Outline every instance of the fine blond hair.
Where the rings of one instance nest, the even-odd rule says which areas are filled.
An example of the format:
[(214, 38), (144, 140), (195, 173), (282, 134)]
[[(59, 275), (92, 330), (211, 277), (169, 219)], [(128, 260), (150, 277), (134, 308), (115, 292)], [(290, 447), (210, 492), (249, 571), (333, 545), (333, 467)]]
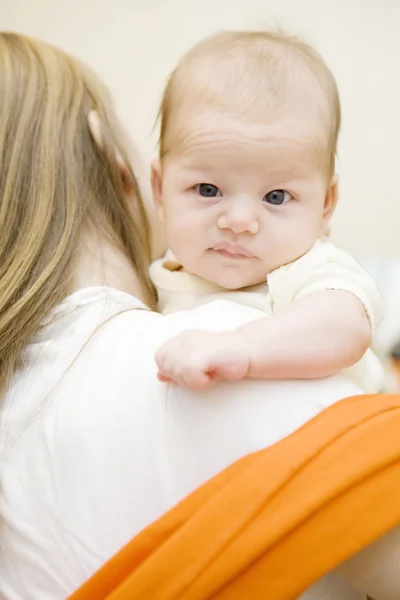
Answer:
[[(48, 312), (68, 295), (83, 235), (89, 230), (100, 231), (109, 236), (110, 242), (123, 251), (137, 273), (149, 306), (155, 306), (155, 294), (148, 275), (150, 256), (149, 226), (137, 183), (120, 138), (117, 134), (112, 113), (106, 105), (105, 94), (95, 77), (82, 65), (63, 52), (45, 43), (16, 34), (2, 32), (0, 36), (0, 394), (4, 393), (19, 363), (21, 352), (39, 329)], [(88, 126), (88, 115), (93, 110), (97, 111), (101, 133), (101, 148), (93, 139)], [(123, 182), (116, 157), (120, 155), (125, 163), (125, 177)]]
[[(319, 106), (316, 100), (316, 110), (324, 113), (324, 123), (326, 127), (327, 165), (331, 175), (334, 171), (341, 117), (340, 97), (334, 76), (318, 52), (309, 45), (298, 39), (281, 32), (255, 31), (224, 31), (215, 34), (201, 41), (185, 54), (169, 78), (163, 94), (159, 112), (160, 126), (159, 146), (161, 159), (172, 147), (173, 131), (180, 114), (190, 108), (189, 103), (193, 103), (194, 99), (205, 102), (213, 97), (214, 103), (218, 94), (229, 98), (230, 107), (234, 102), (236, 113), (242, 116), (254, 114), (260, 106), (266, 107), (271, 113), (276, 112), (288, 97), (294, 85), (299, 83), (306, 87), (313, 80), (319, 87)], [(195, 96), (189, 93), (195, 80)], [(313, 101), (312, 92), (309, 101)]]

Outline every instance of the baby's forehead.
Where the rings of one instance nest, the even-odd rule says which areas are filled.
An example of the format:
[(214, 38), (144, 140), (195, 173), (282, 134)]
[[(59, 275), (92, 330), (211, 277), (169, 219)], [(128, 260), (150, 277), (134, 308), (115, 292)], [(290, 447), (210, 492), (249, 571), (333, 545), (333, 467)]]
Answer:
[(312, 68), (305, 61), (283, 53), (270, 57), (257, 56), (253, 61), (247, 61), (242, 55), (224, 56), (219, 54), (215, 57), (211, 54), (196, 56), (181, 66), (175, 74), (169, 101), (168, 136), (173, 138), (180, 129), (189, 127), (193, 119), (200, 114), (217, 115), (226, 115), (248, 123), (263, 123), (268, 124), (289, 113), (293, 120), (314, 121), (318, 120), (320, 128), (330, 129), (332, 118), (332, 107), (325, 88)]
[(325, 170), (327, 150), (327, 141), (318, 121), (314, 119), (314, 123), (296, 120), (296, 115), (283, 115), (268, 123), (246, 122), (237, 118), (210, 111), (209, 113), (201, 111), (181, 120), (181, 126), (175, 130), (170, 152), (166, 155), (182, 170), (195, 172), (204, 171), (218, 173), (237, 174), (241, 173), (258, 174), (265, 172), (274, 173), (277, 177), (304, 173), (314, 169)]
[(329, 132), (320, 115), (306, 99), (297, 97), (289, 98), (276, 107), (261, 103), (249, 111), (247, 107), (237, 106), (228, 99), (224, 102), (192, 96), (190, 102), (183, 104), (172, 119), (168, 135), (170, 152), (184, 154), (202, 153), (217, 154), (222, 158), (233, 153), (246, 155), (255, 152), (267, 154), (276, 150), (284, 155), (286, 150), (292, 154), (294, 148), (301, 153), (327, 151), (330, 144)]

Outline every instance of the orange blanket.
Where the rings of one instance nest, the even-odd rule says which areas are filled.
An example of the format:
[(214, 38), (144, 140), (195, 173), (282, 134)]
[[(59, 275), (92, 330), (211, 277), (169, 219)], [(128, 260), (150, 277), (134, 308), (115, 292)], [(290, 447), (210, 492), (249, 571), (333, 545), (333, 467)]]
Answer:
[(209, 481), (137, 536), (72, 596), (71, 600), (201, 600), (207, 599), (230, 600), (288, 600), (296, 598), (315, 581), (349, 557), (400, 523), (400, 396), (375, 395), (349, 398), (329, 408), (286, 439), (271, 447), (243, 458)]

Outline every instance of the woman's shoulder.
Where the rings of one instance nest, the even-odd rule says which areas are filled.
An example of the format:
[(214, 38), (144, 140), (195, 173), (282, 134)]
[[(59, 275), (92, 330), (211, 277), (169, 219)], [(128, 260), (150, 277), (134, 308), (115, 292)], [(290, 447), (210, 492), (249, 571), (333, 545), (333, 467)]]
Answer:
[[(157, 349), (167, 340), (189, 329), (226, 330), (237, 328), (249, 320), (258, 318), (263, 314), (255, 309), (224, 300), (217, 300), (190, 310), (184, 310), (165, 316), (150, 310), (139, 299), (113, 288), (84, 288), (64, 300), (49, 316), (40, 333), (28, 349), (26, 359), (30, 381), (34, 372), (46, 372), (49, 385), (61, 377), (65, 379), (64, 373), (68, 373), (68, 381), (79, 380), (81, 390), (85, 381), (89, 387), (99, 383), (105, 388), (118, 387), (116, 382), (137, 385), (138, 379), (144, 387), (147, 380), (151, 386), (156, 372), (154, 355)], [(47, 383), (38, 378), (41, 384)]]
[[(227, 330), (234, 329), (249, 321), (263, 316), (262, 312), (250, 306), (244, 306), (229, 300), (218, 299), (197, 307), (186, 310), (181, 310), (165, 315), (151, 311), (136, 299), (126, 294), (110, 289), (102, 300), (103, 308), (97, 309), (98, 321), (96, 332), (100, 333), (97, 343), (106, 346), (114, 340), (118, 348), (128, 345), (136, 347), (141, 351), (153, 344), (161, 344), (169, 338), (189, 329), (220, 330)], [(86, 330), (89, 322), (87, 315), (84, 320)]]
[[(96, 344), (98, 339), (104, 341), (104, 336), (109, 338), (115, 336), (117, 341), (122, 342), (126, 339), (133, 339), (132, 334), (142, 327), (147, 328), (149, 335), (152, 329), (159, 331), (162, 316), (152, 311), (139, 299), (129, 294), (116, 289), (103, 287), (91, 287), (80, 290), (69, 296), (50, 313), (38, 338), (38, 342), (50, 342), (67, 345), (71, 338), (80, 342), (84, 339)], [(117, 352), (119, 344), (113, 345), (113, 351)]]

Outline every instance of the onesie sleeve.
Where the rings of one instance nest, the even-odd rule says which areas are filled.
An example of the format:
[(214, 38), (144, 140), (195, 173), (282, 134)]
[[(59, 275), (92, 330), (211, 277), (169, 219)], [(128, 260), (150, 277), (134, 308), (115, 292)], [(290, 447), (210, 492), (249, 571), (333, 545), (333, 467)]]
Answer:
[(349, 292), (359, 299), (365, 310), (374, 332), (383, 320), (383, 302), (375, 282), (356, 261), (347, 253), (328, 241), (319, 240), (308, 252), (299, 259), (272, 272), (267, 278), (273, 312), (278, 312), (300, 297), (319, 290), (341, 290)]

